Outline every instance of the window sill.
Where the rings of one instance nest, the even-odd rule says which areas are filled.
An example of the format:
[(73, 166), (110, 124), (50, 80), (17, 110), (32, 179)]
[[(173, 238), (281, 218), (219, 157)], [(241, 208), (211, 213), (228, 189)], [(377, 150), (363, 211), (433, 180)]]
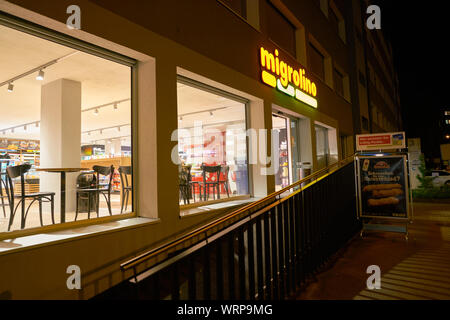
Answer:
[(138, 217), (132, 217), (130, 218), (96, 224), (91, 224), (86, 226), (70, 228), (66, 228), (58, 231), (45, 232), (45, 231), (39, 234), (26, 235), (17, 237), (7, 240), (0, 240), (0, 255), (3, 255), (33, 248), (46, 246), (78, 239), (96, 236), (103, 234), (115, 232), (139, 227), (150, 224), (154, 224), (161, 221), (158, 219), (154, 219)]
[(182, 219), (190, 217), (196, 216), (207, 213), (212, 214), (218, 213), (222, 211), (228, 211), (234, 209), (236, 209), (241, 206), (246, 205), (252, 202), (259, 200), (261, 198), (251, 197), (244, 197), (246, 198), (234, 199), (225, 201), (210, 203), (205, 203), (202, 205), (196, 207), (186, 208), (180, 208), (180, 218)]

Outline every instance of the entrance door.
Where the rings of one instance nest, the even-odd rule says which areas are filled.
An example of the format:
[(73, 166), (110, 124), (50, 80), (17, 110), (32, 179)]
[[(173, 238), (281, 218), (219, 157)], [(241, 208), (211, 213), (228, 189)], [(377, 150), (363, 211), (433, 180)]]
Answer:
[(299, 120), (295, 118), (279, 114), (272, 114), (272, 125), (274, 130), (278, 130), (279, 136), (278, 144), (279, 164), (279, 169), (275, 175), (275, 187), (277, 191), (287, 186), (300, 179), (300, 150), (298, 142), (299, 140)]

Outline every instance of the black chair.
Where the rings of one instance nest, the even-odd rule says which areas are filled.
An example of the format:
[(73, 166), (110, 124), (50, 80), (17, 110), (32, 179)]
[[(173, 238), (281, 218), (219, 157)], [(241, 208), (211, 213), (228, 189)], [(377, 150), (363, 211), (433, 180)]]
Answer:
[(76, 208), (76, 212), (80, 213), (81, 212), (88, 212), (88, 218), (90, 218), (90, 211), (96, 212), (97, 204), (97, 199), (95, 193), (91, 192), (82, 193), (80, 189), (92, 189), (96, 188), (96, 179), (95, 171), (83, 171), (78, 175), (77, 180), (77, 195)]
[(7, 189), (7, 175), (6, 171), (3, 171), (3, 166), (8, 167), (10, 164), (10, 157), (6, 152), (4, 155), (0, 155), (0, 194), (1, 204), (3, 212), (4, 217), (6, 218), (6, 213), (5, 206), (9, 206), (9, 202), (5, 204), (5, 199), (9, 199), (6, 191)]
[[(201, 167), (202, 171), (202, 177), (203, 179), (200, 190), (201, 194), (203, 190), (203, 200), (206, 201), (209, 199), (210, 192), (211, 186), (213, 189), (213, 198), (215, 201), (216, 191), (217, 189), (218, 199), (220, 199), (220, 193), (219, 184), (221, 168), (221, 165), (213, 166), (207, 166), (203, 164), (202, 165)], [(210, 181), (209, 180), (208, 182), (206, 177), (209, 173)]]
[[(81, 199), (88, 199), (88, 218), (90, 218), (91, 200), (91, 195), (94, 195), (96, 202), (96, 209), (97, 217), (99, 217), (100, 195), (103, 195), (106, 201), (110, 215), (112, 215), (111, 204), (111, 199), (112, 183), (114, 171), (114, 166), (111, 165), (110, 167), (100, 166), (93, 166), (93, 170), (96, 177), (95, 182), (95, 187), (91, 188), (81, 188), (77, 189), (76, 211), (75, 220), (76, 221), (79, 213), (78, 202)], [(108, 177), (108, 183), (104, 184), (100, 183), (101, 176)]]
[[(25, 181), (24, 174), (31, 169), (31, 164), (24, 164), (16, 166), (11, 166), (6, 169), (7, 173), (8, 188), (6, 189), (8, 196), (10, 211), (10, 218), (8, 226), (8, 231), (10, 231), (17, 209), (21, 204), (21, 229), (24, 229), (29, 210), (35, 201), (39, 202), (40, 225), (43, 226), (42, 211), (42, 202), (50, 202), (51, 204), (52, 223), (55, 224), (54, 213), (54, 200), (55, 192), (41, 192), (26, 194), (25, 191)], [(21, 194), (19, 195), (15, 195), (13, 178), (14, 179), (20, 176)], [(25, 211), (25, 200), (31, 200), (31, 202)], [(15, 199), (19, 199), (17, 205), (15, 205)]]
[[(229, 166), (222, 166), (221, 171), (222, 174), (219, 181), (219, 185), (223, 184), (224, 187), (227, 193), (228, 198), (229, 196), (229, 188), (230, 190), (229, 183), (229, 170), (230, 170)], [(222, 180), (222, 176), (223, 174), (223, 178)]]
[[(186, 166), (183, 165), (179, 166), (179, 187), (180, 197), (183, 201), (185, 205), (190, 203), (191, 195), (192, 195), (191, 188), (192, 182), (191, 171), (191, 167), (190, 165)], [(194, 201), (195, 203), (195, 198)]]
[(121, 209), (121, 213), (123, 212), (124, 204), (125, 206), (125, 212), (127, 209), (127, 207), (129, 199), (129, 194), (132, 193), (132, 188), (131, 181), (128, 180), (128, 175), (132, 176), (132, 167), (130, 166), (120, 166), (119, 169), (121, 185), (122, 193)]

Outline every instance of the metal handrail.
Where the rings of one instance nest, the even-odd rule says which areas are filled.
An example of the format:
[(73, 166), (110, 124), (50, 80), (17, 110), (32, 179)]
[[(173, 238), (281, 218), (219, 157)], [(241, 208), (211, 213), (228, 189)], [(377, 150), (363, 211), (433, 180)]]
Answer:
[(253, 202), (201, 227), (186, 234), (177, 239), (175, 239), (156, 248), (150, 250), (127, 261), (121, 264), (120, 268), (124, 271), (134, 268), (139, 264), (140, 264), (190, 239), (201, 234), (204, 234), (214, 227), (258, 206), (259, 205), (270, 200), (276, 200), (276, 197), (281, 195), (289, 190), (301, 185), (302, 184), (311, 180), (315, 180), (323, 174), (329, 171), (335, 167), (341, 167), (348, 163), (354, 159), (354, 154), (350, 156), (316, 172), (290, 185), (263, 198)]

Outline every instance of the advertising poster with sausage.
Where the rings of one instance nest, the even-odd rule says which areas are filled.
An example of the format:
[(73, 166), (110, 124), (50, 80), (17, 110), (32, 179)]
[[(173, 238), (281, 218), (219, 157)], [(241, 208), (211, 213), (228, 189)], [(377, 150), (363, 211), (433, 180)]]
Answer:
[(408, 178), (406, 168), (406, 160), (404, 156), (386, 156), (382, 157), (359, 157), (360, 202), (360, 216), (371, 217), (408, 218), (409, 201), (408, 188)]

